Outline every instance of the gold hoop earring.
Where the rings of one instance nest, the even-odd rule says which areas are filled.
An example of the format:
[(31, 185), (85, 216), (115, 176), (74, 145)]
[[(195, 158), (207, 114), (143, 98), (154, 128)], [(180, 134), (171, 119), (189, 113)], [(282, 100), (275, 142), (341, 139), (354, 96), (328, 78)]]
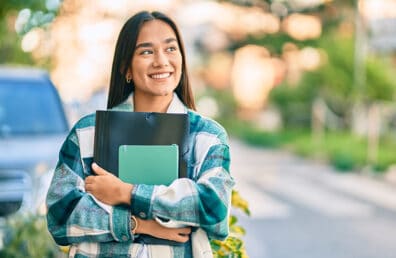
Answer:
[(126, 77), (126, 82), (129, 83), (131, 82), (131, 77), (133, 77), (129, 74), (127, 74)]

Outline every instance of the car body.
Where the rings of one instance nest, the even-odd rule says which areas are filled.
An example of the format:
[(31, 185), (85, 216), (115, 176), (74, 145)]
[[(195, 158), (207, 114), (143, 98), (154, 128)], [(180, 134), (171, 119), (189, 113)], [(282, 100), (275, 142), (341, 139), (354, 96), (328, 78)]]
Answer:
[(31, 213), (45, 213), (45, 198), (59, 154), (59, 149), (69, 130), (67, 119), (60, 97), (47, 72), (32, 68), (8, 68), (0, 67), (0, 217), (8, 216), (19, 211), (27, 211)]

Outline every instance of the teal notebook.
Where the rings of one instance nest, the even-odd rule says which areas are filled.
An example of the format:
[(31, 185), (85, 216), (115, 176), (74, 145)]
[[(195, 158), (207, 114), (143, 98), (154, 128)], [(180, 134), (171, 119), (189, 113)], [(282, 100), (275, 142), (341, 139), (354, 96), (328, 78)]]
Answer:
[(163, 185), (170, 185), (174, 180), (178, 178), (178, 163), (179, 165), (178, 145), (173, 144), (171, 145), (121, 145), (119, 148), (119, 177), (122, 181), (134, 184)]

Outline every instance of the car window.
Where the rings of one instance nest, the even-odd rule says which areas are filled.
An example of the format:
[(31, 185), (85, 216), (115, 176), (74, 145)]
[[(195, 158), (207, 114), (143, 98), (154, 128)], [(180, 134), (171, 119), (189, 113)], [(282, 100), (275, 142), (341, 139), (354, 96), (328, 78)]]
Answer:
[(0, 135), (19, 135), (44, 134), (63, 133), (68, 130), (62, 107), (56, 92), (51, 84), (42, 82), (18, 81), (0, 81)]

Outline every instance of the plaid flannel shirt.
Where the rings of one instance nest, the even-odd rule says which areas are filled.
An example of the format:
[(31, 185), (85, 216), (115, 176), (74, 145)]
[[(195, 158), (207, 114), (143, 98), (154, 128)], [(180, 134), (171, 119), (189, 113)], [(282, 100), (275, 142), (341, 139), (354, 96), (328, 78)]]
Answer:
[[(208, 239), (224, 239), (228, 234), (228, 218), (230, 207), (231, 192), (234, 182), (229, 172), (230, 158), (226, 132), (219, 124), (210, 119), (201, 116), (195, 112), (186, 108), (175, 93), (173, 99), (168, 109), (167, 113), (188, 113), (190, 125), (190, 131), (188, 141), (189, 150), (186, 156), (188, 167), (188, 178), (181, 178), (174, 181), (170, 186), (148, 185), (138, 184), (134, 186), (131, 195), (131, 206), (112, 206), (102, 203), (93, 196), (85, 191), (84, 179), (93, 173), (90, 166), (93, 161), (93, 147), (95, 114), (88, 115), (79, 120), (72, 129), (60, 150), (59, 159), (46, 199), (48, 210), (47, 218), (49, 231), (58, 245), (71, 245), (69, 257), (211, 257), (212, 255)], [(171, 219), (168, 223), (195, 227), (200, 228), (191, 237), (187, 244), (180, 246), (150, 245), (133, 242), (135, 236), (131, 234), (130, 221), (131, 214), (144, 219), (154, 219), (158, 217)], [(113, 109), (116, 110), (133, 111), (132, 95), (127, 100)]]

